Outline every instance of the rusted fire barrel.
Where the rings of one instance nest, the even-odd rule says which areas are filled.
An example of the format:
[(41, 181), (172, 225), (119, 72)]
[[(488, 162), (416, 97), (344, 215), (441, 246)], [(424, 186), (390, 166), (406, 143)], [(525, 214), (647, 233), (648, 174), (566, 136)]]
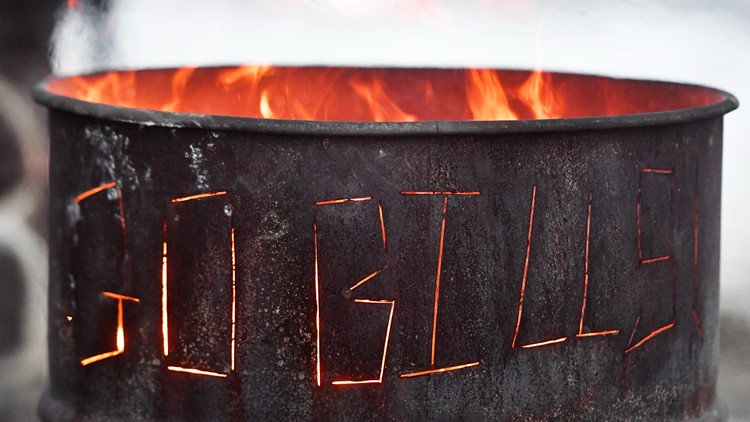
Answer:
[[(517, 120), (478, 121), (464, 70), (275, 68), (239, 87), (258, 103), (251, 107), (231, 86), (234, 68), (116, 72), (44, 82), (35, 97), (48, 107), (51, 138), (49, 336), (51, 386), (39, 405), (43, 420), (543, 420), (720, 420), (726, 417), (715, 393), (718, 358), (718, 317), (722, 118), (739, 104), (732, 95), (705, 87), (557, 73), (488, 71), (473, 82), (503, 81), (504, 95), (482, 88), (492, 102), (502, 100)], [(359, 121), (360, 107), (340, 100), (339, 83), (361, 97), (376, 120), (387, 120), (396, 110), (413, 121)], [(318, 105), (311, 119), (303, 108), (323, 85), (333, 89), (332, 100)], [(521, 96), (537, 83), (556, 96), (529, 103)], [(364, 74), (378, 82), (362, 90)], [(546, 106), (552, 118), (532, 118)], [(288, 87), (284, 94), (273, 91), (274, 82)]]

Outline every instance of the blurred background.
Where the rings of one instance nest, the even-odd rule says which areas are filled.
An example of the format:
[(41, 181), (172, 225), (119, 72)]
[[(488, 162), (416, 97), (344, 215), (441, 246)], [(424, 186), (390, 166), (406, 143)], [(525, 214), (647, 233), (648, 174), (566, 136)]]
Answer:
[[(750, 101), (750, 0), (623, 0), (619, 1), (569, 0), (212, 0), (0, 0), (0, 421), (35, 421), (35, 405), (46, 378), (45, 318), (46, 270), (46, 195), (47, 137), (44, 111), (29, 99), (33, 84), (50, 73), (72, 74), (108, 68), (161, 67), (250, 63), (537, 68), (705, 84), (731, 92), (742, 100)], [(722, 321), (719, 395), (729, 406), (732, 420), (750, 420), (750, 220), (746, 217), (750, 204), (750, 107), (742, 107), (725, 118), (722, 230)]]

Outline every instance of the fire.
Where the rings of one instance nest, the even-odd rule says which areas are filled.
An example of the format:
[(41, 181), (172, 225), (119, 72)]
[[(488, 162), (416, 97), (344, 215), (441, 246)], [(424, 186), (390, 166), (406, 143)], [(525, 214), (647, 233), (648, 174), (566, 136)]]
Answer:
[(46, 86), (50, 92), (84, 101), (126, 107), (173, 112), (273, 119), (333, 121), (394, 122), (450, 120), (456, 121), (479, 120), (487, 121), (568, 118), (666, 111), (713, 104), (724, 99), (724, 95), (707, 89), (682, 87), (668, 84), (556, 73), (486, 69), (419, 69), (320, 67), (279, 67), (264, 65), (206, 68), (187, 67), (175, 69), (114, 71), (52, 80)]
[(536, 70), (530, 76), (524, 83), (519, 90), (519, 95), (523, 102), (528, 105), (532, 112), (535, 119), (547, 119), (556, 117), (555, 110), (555, 103), (554, 90), (547, 89), (545, 88), (548, 83), (549, 78), (549, 74), (545, 74), (540, 71)]
[(469, 107), (475, 120), (518, 120), (517, 116), (510, 108), (505, 91), (497, 73), (490, 70), (485, 69), (483, 70), (467, 70), (466, 91)]

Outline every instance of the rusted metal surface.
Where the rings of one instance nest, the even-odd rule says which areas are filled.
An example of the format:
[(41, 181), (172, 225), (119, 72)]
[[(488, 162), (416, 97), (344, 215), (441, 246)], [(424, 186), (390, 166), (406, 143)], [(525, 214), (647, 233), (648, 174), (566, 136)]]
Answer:
[(722, 114), (736, 106), (731, 97), (723, 107), (686, 117), (640, 116), (642, 120), (568, 122), (508, 125), (441, 124), (446, 132), (429, 130), (427, 123), (358, 131), (362, 124), (346, 123), (327, 134), (306, 135), (295, 130), (260, 131), (207, 121), (178, 128), (95, 117), (51, 109), (50, 340), (51, 385), (40, 406), (43, 419), (149, 420), (456, 420), (722, 420), (723, 416), (715, 391), (718, 356), (718, 311)]

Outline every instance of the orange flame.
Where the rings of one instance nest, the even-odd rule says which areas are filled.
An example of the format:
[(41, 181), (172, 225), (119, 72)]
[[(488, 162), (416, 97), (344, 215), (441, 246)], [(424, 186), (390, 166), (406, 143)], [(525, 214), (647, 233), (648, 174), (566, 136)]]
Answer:
[(535, 70), (519, 89), (518, 93), (521, 100), (524, 103), (531, 109), (532, 114), (535, 119), (547, 119), (556, 117), (554, 109), (555, 101), (554, 94), (554, 90), (546, 89), (547, 79), (549, 79), (549, 74), (545, 74), (538, 70)]
[(472, 70), (467, 71), (466, 90), (468, 104), (475, 120), (518, 120), (517, 115), (511, 110), (502, 84), (497, 73), (490, 70), (484, 69)]
[(399, 121), (417, 121), (417, 116), (405, 112), (390, 98), (385, 90), (381, 79), (374, 78), (369, 81), (352, 81), (351, 84), (355, 92), (365, 99), (372, 114), (372, 120), (379, 122), (396, 120)]
[(195, 67), (185, 67), (180, 69), (176, 72), (172, 81), (172, 99), (162, 107), (163, 111), (179, 111), (179, 103), (182, 97), (181, 93), (185, 90), (187, 84), (191, 76), (192, 76), (196, 69)]
[(670, 84), (555, 73), (488, 69), (424, 69), (313, 67), (280, 67), (265, 65), (208, 68), (186, 67), (174, 69), (114, 71), (52, 80), (46, 86), (50, 92), (84, 101), (126, 107), (175, 112), (272, 119), (381, 122), (543, 119), (600, 116), (674, 110), (713, 104), (725, 99), (724, 94), (702, 88), (677, 86)]

